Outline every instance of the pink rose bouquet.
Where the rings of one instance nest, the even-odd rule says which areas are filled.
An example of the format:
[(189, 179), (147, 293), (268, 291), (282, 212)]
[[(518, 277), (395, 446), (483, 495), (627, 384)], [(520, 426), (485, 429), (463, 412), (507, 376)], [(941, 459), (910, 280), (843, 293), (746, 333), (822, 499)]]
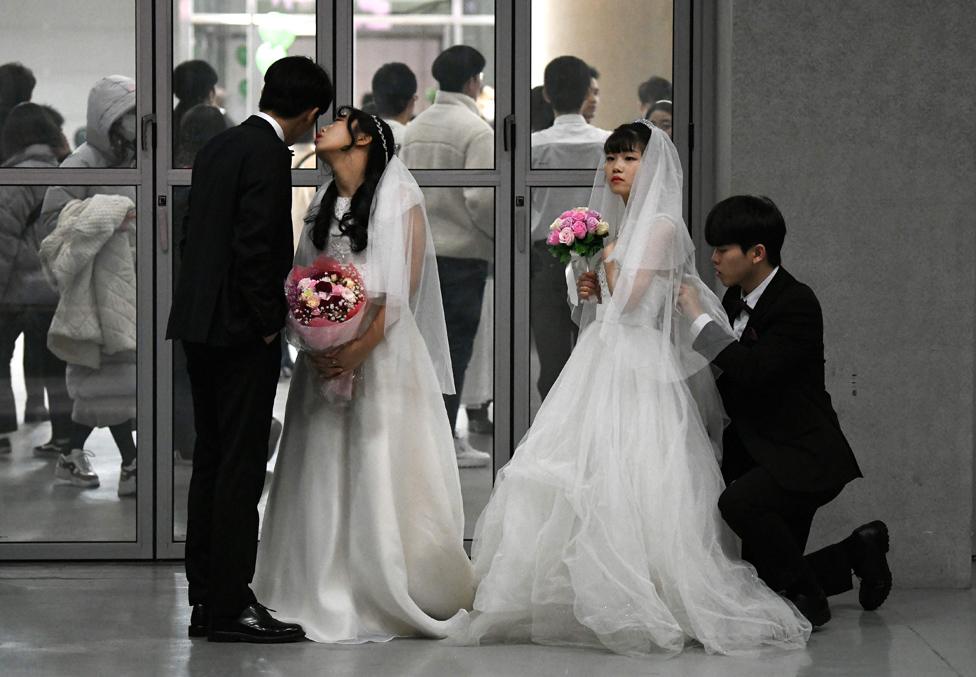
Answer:
[[(329, 256), (321, 255), (309, 266), (295, 266), (286, 278), (285, 291), (288, 308), (286, 323), (286, 336), (289, 342), (302, 350), (315, 353), (325, 352), (349, 342), (359, 335), (367, 299), (366, 291), (359, 271), (351, 264), (344, 265)], [(353, 395), (354, 374), (349, 372), (323, 382), (321, 392), (330, 402), (349, 401)]]
[(605, 239), (609, 233), (609, 226), (596, 211), (581, 206), (564, 212), (550, 225), (547, 243), (550, 253), (564, 264), (569, 263), (574, 254), (585, 259), (590, 257), (602, 250)]

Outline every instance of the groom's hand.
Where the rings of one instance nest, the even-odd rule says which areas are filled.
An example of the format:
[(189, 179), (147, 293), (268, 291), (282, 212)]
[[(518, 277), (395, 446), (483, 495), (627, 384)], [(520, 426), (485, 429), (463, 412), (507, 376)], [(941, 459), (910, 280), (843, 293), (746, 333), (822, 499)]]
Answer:
[(269, 336), (264, 336), (263, 339), (266, 344), (266, 345), (270, 345), (275, 339), (278, 335), (278, 332), (275, 333)]
[(686, 284), (681, 284), (678, 297), (678, 306), (683, 315), (693, 321), (703, 314), (699, 292), (694, 286)]
[(581, 274), (577, 281), (577, 293), (582, 300), (587, 300), (591, 298), (596, 298), (598, 302), (602, 302), (601, 292), (596, 272), (592, 271), (588, 271)]

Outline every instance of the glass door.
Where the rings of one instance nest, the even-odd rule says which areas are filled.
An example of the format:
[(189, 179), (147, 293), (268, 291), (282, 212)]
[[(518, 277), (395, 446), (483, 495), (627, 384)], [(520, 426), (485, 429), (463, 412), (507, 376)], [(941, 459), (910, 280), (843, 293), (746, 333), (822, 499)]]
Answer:
[[(157, 5), (156, 105), (160, 140), (157, 156), (157, 188), (154, 200), (159, 233), (155, 243), (157, 260), (156, 341), (158, 370), (157, 503), (157, 557), (182, 557), (186, 531), (186, 508), (195, 436), (192, 402), (182, 345), (163, 339), (180, 263), (176, 247), (181, 238), (195, 154), (212, 136), (256, 113), (265, 71), (278, 58), (298, 55), (313, 58), (332, 74), (333, 68), (333, 7), (327, 2), (311, 0), (281, 3), (258, 0), (175, 0)], [(293, 233), (299, 235), (305, 210), (322, 180), (313, 151), (312, 132), (293, 146)], [(284, 414), (294, 350), (286, 347), (282, 353), (282, 375), (275, 400), (271, 435), (268, 441), (268, 480), (273, 472)]]
[[(420, 3), (409, 0), (380, 3), (346, 1), (278, 3), (236, 0), (174, 1), (161, 7), (157, 25), (157, 110), (161, 142), (157, 160), (158, 187), (154, 200), (160, 229), (157, 241), (157, 346), (159, 382), (157, 454), (158, 500), (157, 556), (182, 557), (194, 435), (190, 394), (181, 347), (163, 339), (178, 262), (174, 250), (186, 209), (194, 150), (211, 135), (255, 111), (264, 71), (277, 57), (300, 54), (315, 58), (334, 77), (337, 105), (355, 105), (385, 117), (401, 135), (403, 123), (421, 116), (441, 98), (467, 97), (469, 118), (458, 123), (459, 129), (473, 120), (485, 130), (482, 151), (459, 163), (427, 158), (398, 137), (399, 151), (424, 189), (435, 238), (439, 251), (454, 237), (466, 237), (464, 232), (451, 231), (449, 221), (458, 214), (469, 214), (470, 242), (455, 243), (454, 256), (438, 260), (445, 297), (459, 311), (451, 339), (468, 363), (463, 393), (444, 405), (455, 413), (459, 449), (468, 457), (459, 460), (469, 535), (491, 489), (495, 470), (506, 461), (509, 445), (509, 372), (507, 348), (510, 268), (509, 249), (510, 159), (496, 130), (511, 110), (511, 48), (496, 44), (510, 15), (491, 0)], [(443, 51), (461, 44), (484, 58), (478, 91), (441, 93), (431, 67)], [(299, 237), (306, 207), (328, 176), (316, 166), (311, 137), (294, 146), (293, 217), (295, 238)], [(269, 448), (267, 479), (273, 477), (294, 349), (285, 349)], [(412, 90), (404, 94), (404, 72), (412, 76)]]
[(572, 351), (578, 332), (569, 312), (565, 267), (549, 254), (545, 241), (549, 224), (564, 210), (587, 205), (596, 170), (603, 160), (602, 143), (615, 127), (643, 117), (672, 136), (686, 169), (686, 192), (688, 184), (689, 131), (690, 3), (673, 0), (610, 0), (600, 3), (572, 0), (536, 0), (517, 4), (516, 30), (515, 109), (518, 120), (514, 177), (514, 289), (525, 290), (513, 298), (513, 435), (520, 440)]
[(81, 13), (53, 0), (28, 3), (0, 0), (0, 108), (3, 163), (0, 167), (0, 493), (0, 559), (133, 559), (153, 556), (153, 401), (156, 395), (153, 359), (153, 264), (152, 3), (148, 0), (91, 0)]
[(477, 517), (487, 503), (496, 472), (509, 459), (511, 446), (510, 355), (509, 349), (511, 294), (511, 153), (514, 141), (510, 133), (512, 102), (511, 3), (492, 0), (397, 0), (381, 3), (361, 1), (337, 4), (337, 75), (339, 99), (367, 109), (392, 122), (398, 138), (399, 154), (424, 191), (437, 258), (457, 394), (444, 400), (453, 427), (464, 503), (466, 539), (471, 537)]

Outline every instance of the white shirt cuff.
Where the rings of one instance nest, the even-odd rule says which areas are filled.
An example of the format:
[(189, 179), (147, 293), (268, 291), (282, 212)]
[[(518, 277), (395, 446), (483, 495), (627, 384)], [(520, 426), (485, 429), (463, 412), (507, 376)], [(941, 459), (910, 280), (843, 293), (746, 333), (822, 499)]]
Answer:
[(707, 324), (711, 321), (711, 317), (708, 315), (703, 313), (696, 318), (692, 324), (691, 327), (692, 340), (695, 340)]

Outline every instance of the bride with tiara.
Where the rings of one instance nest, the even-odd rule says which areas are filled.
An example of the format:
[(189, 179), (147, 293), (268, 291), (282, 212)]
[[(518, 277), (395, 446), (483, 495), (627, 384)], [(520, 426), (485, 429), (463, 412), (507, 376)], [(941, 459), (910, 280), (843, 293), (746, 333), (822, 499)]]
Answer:
[[(316, 153), (331, 167), (333, 179), (315, 196), (295, 256), (295, 265), (307, 265), (323, 253), (359, 270), (369, 300), (362, 325), (368, 327), (358, 338), (324, 355), (301, 351), (289, 389), (284, 427), (257, 555), (255, 591), (286, 620), (301, 623), (309, 639), (330, 643), (361, 643), (407, 636), (446, 637), (463, 617), (458, 610), (470, 608), (474, 587), (471, 565), (463, 547), (463, 512), (459, 474), (442, 394), (455, 392), (432, 240), (420, 188), (394, 152), (392, 129), (378, 117), (346, 106), (316, 137)], [(358, 392), (346, 406), (331, 403), (319, 393), (321, 380), (354, 373)]]
[(805, 645), (812, 627), (792, 604), (765, 586), (752, 566), (738, 558), (738, 545), (722, 520), (716, 504), (724, 486), (718, 462), (725, 415), (709, 365), (692, 347), (688, 321), (675, 310), (680, 284), (696, 285), (710, 318), (729, 329), (721, 303), (701, 281), (694, 267), (694, 248), (682, 218), (682, 174), (676, 150), (666, 134), (640, 121), (618, 127), (605, 143), (605, 165), (598, 170), (590, 204), (614, 229), (597, 265), (601, 303), (580, 303), (582, 331), (577, 346), (511, 460), (500, 472), (491, 497), (476, 526), (473, 559), (478, 586), (473, 611), (448, 641), (464, 645), (499, 641), (601, 647), (626, 655), (672, 654), (699, 643), (708, 653), (746, 653), (762, 647), (799, 648)]

